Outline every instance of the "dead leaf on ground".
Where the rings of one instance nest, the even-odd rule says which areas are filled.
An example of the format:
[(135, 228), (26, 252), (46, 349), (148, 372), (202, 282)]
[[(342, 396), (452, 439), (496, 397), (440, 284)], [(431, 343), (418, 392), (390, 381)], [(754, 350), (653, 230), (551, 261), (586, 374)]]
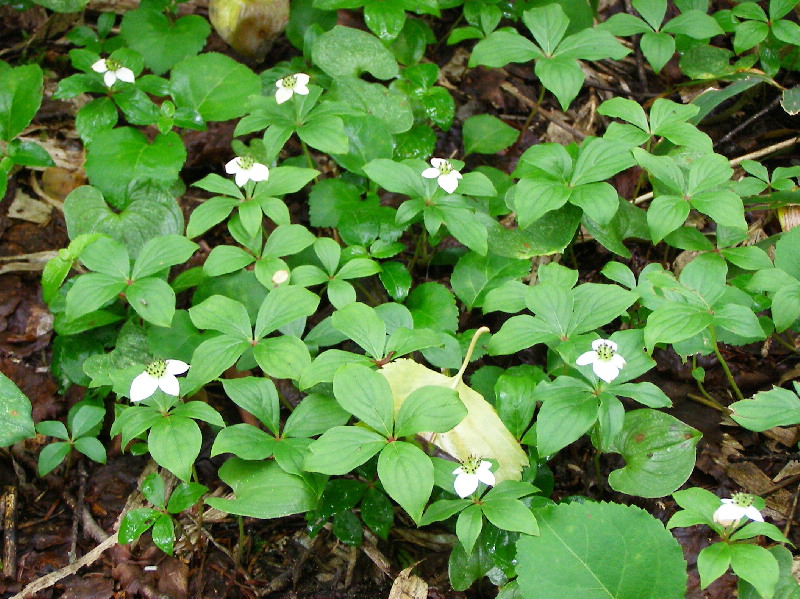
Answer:
[(415, 567), (412, 565), (402, 571), (395, 580), (393, 584), (389, 595), (389, 599), (426, 599), (428, 595), (428, 584), (416, 575), (411, 574), (412, 570)]

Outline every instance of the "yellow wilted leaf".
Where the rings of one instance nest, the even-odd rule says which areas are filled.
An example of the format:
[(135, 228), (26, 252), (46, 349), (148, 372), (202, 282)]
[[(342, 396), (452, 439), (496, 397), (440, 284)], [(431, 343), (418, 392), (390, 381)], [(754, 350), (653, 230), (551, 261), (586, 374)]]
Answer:
[(449, 387), (456, 390), (468, 411), (467, 416), (453, 429), (445, 433), (425, 433), (420, 435), (459, 461), (464, 461), (472, 456), (497, 460), (499, 466), (495, 474), (498, 483), (504, 480), (521, 480), (521, 470), (529, 464), (527, 456), (517, 441), (502, 422), (495, 410), (481, 395), (463, 382), (462, 377), (478, 337), (489, 329), (482, 327), (475, 334), (460, 371), (453, 377), (448, 377), (409, 359), (399, 359), (388, 364), (378, 371), (388, 380), (393, 396), (395, 413), (399, 412), (400, 407), (411, 392), (426, 385)]

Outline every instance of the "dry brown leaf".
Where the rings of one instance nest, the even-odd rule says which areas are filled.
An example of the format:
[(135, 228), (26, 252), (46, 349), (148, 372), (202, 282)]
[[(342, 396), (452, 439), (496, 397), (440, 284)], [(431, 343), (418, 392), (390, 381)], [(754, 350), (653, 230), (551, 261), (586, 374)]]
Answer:
[(412, 565), (402, 571), (395, 580), (392, 586), (388, 599), (426, 599), (428, 595), (428, 584), (416, 575), (410, 574), (414, 566)]

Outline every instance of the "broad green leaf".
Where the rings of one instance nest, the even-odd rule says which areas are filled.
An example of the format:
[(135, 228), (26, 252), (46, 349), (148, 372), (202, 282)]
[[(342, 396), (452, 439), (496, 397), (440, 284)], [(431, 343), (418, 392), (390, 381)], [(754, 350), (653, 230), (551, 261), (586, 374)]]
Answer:
[(117, 108), (109, 97), (101, 97), (91, 101), (79, 109), (76, 115), (75, 123), (76, 129), (84, 143), (88, 144), (99, 131), (109, 130), (117, 124), (118, 118)]
[(236, 459), (230, 459), (219, 470), (219, 477), (234, 490), (235, 496), (233, 500), (211, 497), (206, 499), (207, 504), (223, 512), (264, 519), (282, 517), (308, 511), (316, 507), (318, 495), (312, 487), (301, 477), (285, 473), (275, 461), (259, 461), (255, 462)]
[(162, 235), (151, 240), (145, 244), (135, 262), (131, 274), (132, 280), (153, 275), (169, 267), (186, 262), (198, 248), (197, 244), (180, 235)]
[(733, 412), (730, 417), (745, 428), (756, 431), (762, 431), (777, 426), (791, 426), (800, 423), (800, 399), (794, 392), (774, 386), (771, 390), (759, 392), (750, 399), (734, 402), (730, 407)]
[(537, 388), (536, 399), (543, 402), (538, 414), (536, 423), (537, 445), (539, 455), (550, 456), (581, 437), (597, 421), (598, 409), (598, 400), (592, 388), (582, 381), (569, 377), (561, 377), (552, 383), (540, 383)]
[(464, 549), (468, 554), (472, 552), (476, 541), (483, 527), (483, 519), (481, 507), (474, 504), (465, 509), (460, 513), (456, 523), (456, 533), (460, 542)]
[(499, 528), (509, 531), (516, 531), (535, 536), (539, 534), (539, 529), (536, 519), (530, 509), (517, 499), (513, 498), (500, 498), (492, 499), (486, 498), (482, 507), (483, 513), (490, 522)]
[(486, 114), (480, 114), (469, 117), (464, 123), (462, 131), (465, 151), (465, 155), (473, 153), (494, 154), (507, 148), (514, 143), (520, 134), (518, 130), (494, 116)]
[(667, 33), (645, 32), (640, 41), (642, 52), (652, 67), (654, 72), (659, 73), (664, 66), (671, 58), (675, 52), (675, 41), (673, 37)]
[(527, 229), (547, 213), (562, 207), (570, 199), (571, 191), (565, 183), (558, 181), (543, 180), (536, 178), (522, 178), (513, 189), (513, 207), (516, 212), (520, 229)]
[(123, 280), (103, 274), (95, 273), (88, 273), (77, 278), (69, 290), (66, 297), (66, 308), (65, 315), (68, 320), (74, 320), (98, 309), (110, 302), (126, 289), (127, 285)]
[(340, 407), (334, 398), (317, 394), (311, 394), (306, 396), (288, 417), (284, 426), (283, 433), (284, 437), (310, 437), (319, 435), (331, 428), (344, 425), (350, 419), (350, 414)]
[(687, 304), (669, 303), (658, 308), (650, 315), (645, 328), (645, 345), (650, 351), (656, 343), (674, 343), (688, 339), (707, 328), (713, 321), (713, 316), (706, 310), (701, 307)]
[(429, 328), (434, 330), (455, 332), (458, 327), (458, 310), (453, 294), (441, 284), (433, 282), (426, 282), (414, 288), (406, 300), (405, 304), (412, 314), (415, 328)]
[(141, 508), (127, 512), (123, 518), (120, 525), (118, 538), (120, 544), (127, 544), (138, 539), (140, 536), (150, 528), (155, 520), (161, 513), (157, 510), (150, 508)]
[(7, 447), (19, 441), (35, 436), (34, 426), (31, 414), (32, 409), (30, 400), (11, 380), (0, 372), (0, 447)]
[(148, 436), (148, 448), (151, 455), (158, 464), (171, 472), (180, 479), (188, 482), (191, 478), (193, 465), (199, 454), (202, 442), (202, 435), (198, 426), (195, 421), (188, 418), (177, 416), (167, 416), (159, 419), (152, 427)]
[(700, 432), (684, 424), (669, 414), (649, 409), (641, 409), (626, 413), (623, 429), (615, 443), (617, 451), (625, 458), (626, 464), (624, 468), (613, 471), (609, 476), (609, 483), (616, 491), (644, 497), (661, 497), (672, 493), (686, 481), (694, 468), (695, 462), (695, 447), (701, 436)]
[(388, 191), (414, 197), (420, 197), (424, 195), (425, 191), (420, 174), (416, 172), (408, 165), (385, 159), (376, 159), (367, 164), (362, 168), (369, 178)]
[[(687, 577), (681, 548), (660, 522), (638, 507), (609, 503), (585, 502), (550, 506), (536, 512), (540, 531), (539, 536), (523, 536), (517, 543), (517, 568), (519, 587), (524, 597), (558, 597), (562, 599), (625, 599), (635, 597), (639, 599), (678, 599), (684, 597)], [(546, 562), (552, 567), (540, 567)]]
[(319, 296), (303, 288), (294, 286), (282, 286), (272, 290), (264, 301), (258, 313), (255, 325), (255, 338), (261, 338), (286, 325), (300, 318), (307, 317), (314, 313), (319, 303)]
[(584, 74), (576, 60), (564, 57), (557, 57), (549, 58), (545, 57), (538, 60), (535, 66), (535, 73), (543, 85), (556, 96), (563, 110), (567, 110), (572, 101), (576, 98), (583, 84)]
[(382, 359), (384, 355), (386, 339), (386, 329), (385, 324), (378, 316), (373, 308), (359, 302), (355, 302), (337, 310), (332, 317), (332, 324), (334, 328), (354, 341), (370, 356), (375, 359)]
[(530, 269), (529, 261), (499, 256), (492, 254), (484, 256), (474, 252), (470, 252), (461, 258), (455, 266), (451, 279), (451, 285), (453, 290), (469, 309), (481, 306), (488, 292), (507, 281), (517, 279), (527, 275)]
[(106, 451), (104, 446), (96, 437), (82, 437), (74, 441), (74, 449), (98, 463), (105, 464), (106, 462)]
[(253, 415), (268, 428), (274, 434), (278, 435), (280, 420), (280, 410), (278, 394), (273, 382), (269, 378), (248, 377), (223, 379), (221, 384), (229, 398), (241, 408)]
[(470, 67), (481, 65), (496, 68), (502, 67), (512, 62), (524, 63), (543, 56), (541, 50), (533, 43), (516, 32), (500, 31), (495, 31), (477, 44), (473, 49), (469, 62)]
[(173, 290), (166, 281), (153, 277), (147, 277), (134, 282), (125, 289), (126, 297), (131, 306), (145, 320), (157, 326), (170, 327), (175, 310), (176, 297)]
[(211, 28), (207, 20), (197, 15), (188, 15), (173, 21), (159, 11), (150, 9), (141, 8), (125, 12), (120, 27), (120, 31), (127, 45), (141, 54), (147, 67), (156, 75), (161, 75), (185, 58), (196, 55), (202, 50)]
[(746, 543), (730, 544), (730, 565), (735, 574), (755, 587), (763, 597), (772, 597), (779, 577), (779, 569), (777, 561), (769, 551), (763, 547)]
[(190, 108), (197, 111), (207, 121), (223, 121), (242, 116), (248, 109), (248, 97), (261, 92), (261, 83), (259, 77), (243, 64), (221, 54), (209, 52), (182, 61), (173, 68), (171, 74), (171, 83), (172, 95), (177, 106)]
[(386, 439), (379, 434), (361, 427), (351, 426), (338, 426), (330, 429), (310, 445), (308, 455), (305, 460), (305, 469), (314, 472), (320, 472), (331, 475), (345, 475), (368, 460), (388, 444)]
[(626, 313), (627, 309), (639, 298), (637, 294), (620, 288), (619, 286), (590, 283), (586, 283), (575, 288), (572, 293), (573, 301), (573, 312), (569, 326), (570, 334), (580, 334), (596, 329), (607, 324), (616, 318)]
[(386, 80), (397, 76), (398, 70), (397, 62), (391, 54), (380, 42), (377, 38), (365, 32), (347, 27), (337, 26), (330, 30), (320, 35), (316, 39), (311, 50), (313, 62), (326, 73), (332, 77), (352, 76), (360, 77), (364, 72), (368, 72), (378, 79)]
[(569, 19), (561, 6), (557, 2), (540, 7), (533, 8), (523, 12), (523, 21), (528, 28), (546, 56), (552, 56), (564, 36), (569, 25)]
[(298, 380), (302, 374), (311, 364), (311, 357), (307, 346), (297, 337), (288, 334), (282, 336), (260, 339), (253, 349), (254, 359), (266, 374), (274, 378)]
[(340, 368), (335, 374), (333, 380), (333, 386), (334, 394), (339, 404), (345, 409), (384, 436), (388, 437), (392, 434), (394, 411), (391, 390), (385, 378), (373, 370), (365, 366), (357, 364), (348, 364)]
[(189, 314), (194, 325), (200, 329), (210, 329), (222, 332), (242, 340), (249, 341), (252, 337), (252, 330), (247, 310), (242, 303), (221, 295), (214, 295), (189, 309)]
[(218, 432), (210, 453), (212, 457), (225, 453), (231, 453), (237, 457), (246, 460), (264, 460), (272, 456), (276, 441), (274, 437), (254, 426), (249, 424), (242, 423), (226, 427)]
[(115, 208), (122, 209), (129, 207), (131, 201), (124, 196), (129, 184), (136, 178), (146, 178), (168, 186), (178, 180), (178, 175), (186, 159), (186, 151), (180, 138), (177, 133), (158, 134), (151, 143), (140, 130), (129, 127), (121, 127), (97, 133), (87, 147), (87, 156), (85, 164), (85, 170), (91, 184), (101, 191)]
[(0, 71), (0, 139), (10, 141), (20, 134), (32, 120), (38, 110), (42, 100), (43, 86), (43, 75), (41, 67), (36, 64), (29, 64)]
[(466, 416), (467, 411), (455, 390), (436, 386), (425, 386), (414, 390), (406, 399), (397, 411), (394, 437), (403, 437), (423, 432), (443, 433), (453, 429)]
[(378, 459), (378, 475), (382, 484), (388, 495), (398, 503), (412, 518), (415, 522), (419, 522), (433, 488), (433, 467), (429, 457), (414, 445), (401, 441), (396, 441), (386, 445), (381, 452)]

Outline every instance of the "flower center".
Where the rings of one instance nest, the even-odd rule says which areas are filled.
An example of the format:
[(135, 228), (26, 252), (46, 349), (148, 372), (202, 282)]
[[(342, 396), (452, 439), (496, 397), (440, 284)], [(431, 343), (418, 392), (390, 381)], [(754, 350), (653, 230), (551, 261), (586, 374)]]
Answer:
[(107, 59), (106, 60), (106, 66), (109, 71), (116, 71), (122, 68), (123, 65), (118, 61), (114, 59), (109, 58)]
[(438, 169), (441, 175), (446, 175), (452, 172), (453, 171), (453, 167), (450, 162), (445, 160), (438, 166)]
[(295, 85), (297, 80), (295, 75), (290, 75), (285, 77), (281, 80), (281, 82), (283, 87), (288, 88), (293, 88)]
[(148, 365), (145, 370), (150, 375), (157, 378), (161, 378), (166, 372), (166, 362), (163, 360), (156, 360)]
[(482, 459), (476, 456), (471, 455), (461, 463), (461, 467), (465, 473), (470, 475), (474, 475), (477, 471)]
[(753, 503), (754, 499), (752, 495), (745, 493), (740, 492), (732, 494), (732, 499), (735, 504), (741, 508), (745, 508), (750, 507)]
[(596, 351), (598, 356), (601, 360), (607, 361), (611, 360), (615, 353), (611, 346), (604, 344), (599, 345)]
[(243, 169), (247, 170), (253, 167), (255, 163), (255, 159), (250, 156), (244, 156), (239, 158), (239, 166)]

